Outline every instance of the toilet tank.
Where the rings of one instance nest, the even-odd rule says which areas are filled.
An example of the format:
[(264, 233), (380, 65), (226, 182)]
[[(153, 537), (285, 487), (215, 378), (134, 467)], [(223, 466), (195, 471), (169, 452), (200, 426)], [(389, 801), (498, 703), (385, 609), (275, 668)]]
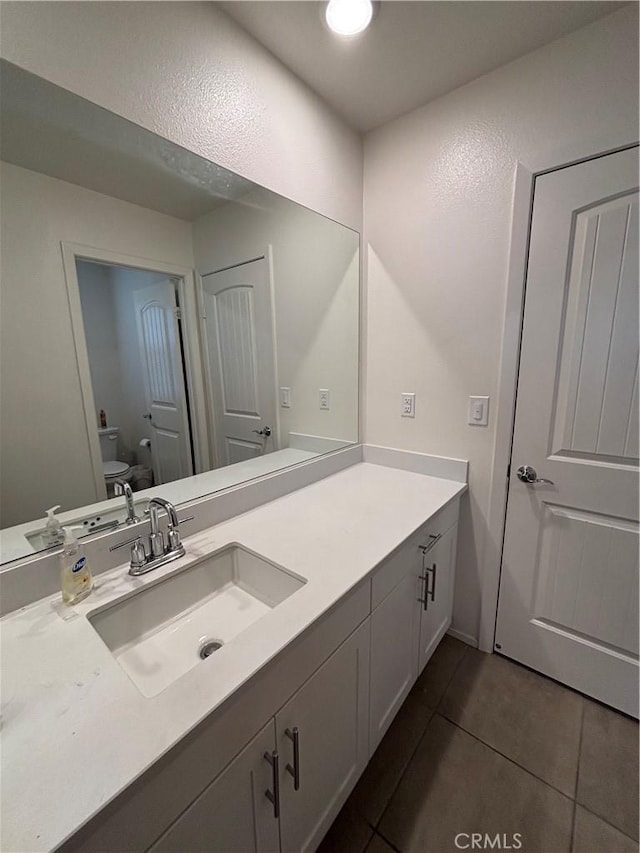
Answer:
[(118, 459), (118, 441), (119, 427), (98, 428), (102, 461), (113, 461)]

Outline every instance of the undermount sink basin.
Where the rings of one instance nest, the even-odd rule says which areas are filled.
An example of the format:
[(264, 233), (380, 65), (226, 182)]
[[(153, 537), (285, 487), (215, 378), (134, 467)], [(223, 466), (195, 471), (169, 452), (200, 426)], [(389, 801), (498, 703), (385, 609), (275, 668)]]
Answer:
[(155, 696), (185, 673), (220, 649), (258, 620), (264, 617), (306, 583), (305, 579), (279, 567), (239, 545), (233, 544), (174, 575), (143, 588), (126, 598), (88, 615), (89, 622), (142, 694), (148, 697)]

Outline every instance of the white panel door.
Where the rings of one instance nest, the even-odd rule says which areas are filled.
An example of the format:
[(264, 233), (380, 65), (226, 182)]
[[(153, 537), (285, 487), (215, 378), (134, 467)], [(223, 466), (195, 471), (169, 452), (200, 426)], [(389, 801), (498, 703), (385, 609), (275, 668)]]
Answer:
[(273, 328), (273, 312), (268, 265), (265, 257), (203, 276), (202, 283), (205, 314), (206, 342), (215, 438), (215, 452), (218, 467), (252, 458), (277, 449), (276, 379)]
[[(368, 761), (368, 722), (370, 629), (368, 619), (344, 642), (276, 715), (277, 747), (280, 759), (281, 782), (280, 786), (281, 806), (280, 821), (281, 849), (287, 853), (304, 853), (315, 850), (354, 786)], [(292, 737), (298, 737), (297, 755)]]
[[(638, 151), (631, 149), (553, 172), (536, 178), (514, 437), (495, 649), (635, 717), (638, 712)], [(518, 477), (518, 469), (527, 464), (550, 483), (525, 483)]]
[(193, 474), (190, 432), (185, 389), (182, 355), (178, 325), (175, 286), (169, 279), (137, 291), (134, 297), (138, 335), (145, 387), (145, 400), (140, 403), (145, 406), (142, 416), (148, 419), (150, 426), (151, 450), (155, 484), (160, 484), (174, 481)]

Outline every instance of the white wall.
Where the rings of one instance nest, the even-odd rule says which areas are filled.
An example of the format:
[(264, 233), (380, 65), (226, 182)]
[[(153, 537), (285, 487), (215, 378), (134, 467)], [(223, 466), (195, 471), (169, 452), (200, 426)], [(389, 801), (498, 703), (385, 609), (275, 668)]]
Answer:
[(121, 367), (118, 345), (114, 298), (108, 267), (101, 265), (80, 261), (76, 265), (84, 326), (94, 399), (96, 407), (95, 425), (99, 427), (99, 412), (104, 409), (109, 426), (121, 425), (124, 409), (121, 388), (122, 384)]
[[(292, 408), (279, 408), (282, 447), (288, 446), (287, 436), (291, 432), (355, 442), (358, 438), (358, 341), (359, 273), (357, 261), (358, 234), (287, 200), (257, 189), (239, 203), (227, 203), (193, 223), (194, 256), (197, 269), (203, 274), (240, 263), (265, 253), (271, 244), (277, 337), (277, 385), (292, 388)], [(331, 410), (319, 410), (319, 388), (329, 389), (331, 397)]]
[[(368, 268), (368, 293), (365, 438), (368, 442), (470, 459), (470, 495), (462, 514), (453, 628), (471, 637), (477, 636), (485, 538), (495, 434), (495, 405), (486, 429), (466, 425), (468, 395), (490, 395), (495, 404), (498, 386), (513, 190), (516, 161), (535, 163), (549, 155), (561, 163), (637, 140), (638, 110), (637, 9), (628, 7), (497, 70), (460, 89), (374, 131), (365, 138), (365, 240)], [(416, 420), (400, 418), (400, 392), (416, 391)]]
[(101, 105), (252, 180), (360, 230), (362, 208), (362, 138), (331, 111), (325, 103), (213, 3), (179, 2), (2, 2), (0, 52), (7, 60)]
[(179, 220), (2, 162), (0, 169), (2, 192), (1, 245), (0, 380), (2, 399), (0, 430), (0, 461), (2, 465), (1, 525), (5, 527), (39, 517), (47, 507), (60, 503), (65, 510), (96, 501), (61, 252), (61, 241), (74, 242), (124, 254), (193, 267), (190, 223)]

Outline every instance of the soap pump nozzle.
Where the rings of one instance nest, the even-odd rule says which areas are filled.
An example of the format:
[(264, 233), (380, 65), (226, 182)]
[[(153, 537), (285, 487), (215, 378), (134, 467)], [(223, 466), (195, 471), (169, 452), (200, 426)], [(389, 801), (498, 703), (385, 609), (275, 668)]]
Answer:
[(58, 518), (56, 517), (55, 512), (60, 509), (60, 505), (57, 505), (47, 510), (46, 509), (47, 519), (44, 535), (45, 544), (49, 546), (57, 545), (62, 543), (64, 539), (64, 535), (63, 528)]

